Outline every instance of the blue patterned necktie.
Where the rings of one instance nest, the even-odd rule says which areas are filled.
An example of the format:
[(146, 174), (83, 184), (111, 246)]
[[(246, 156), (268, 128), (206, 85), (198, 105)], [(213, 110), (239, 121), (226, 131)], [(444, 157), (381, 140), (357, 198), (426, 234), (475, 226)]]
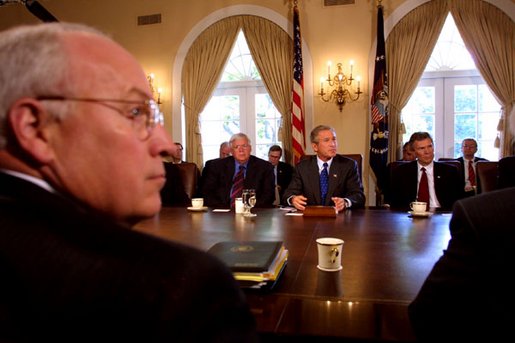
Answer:
[(322, 171), (320, 174), (320, 186), (321, 200), (321, 204), (323, 205), (325, 204), (325, 200), (328, 190), (328, 178), (329, 180), (328, 173), (328, 168), (327, 170), (328, 164), (324, 162)]

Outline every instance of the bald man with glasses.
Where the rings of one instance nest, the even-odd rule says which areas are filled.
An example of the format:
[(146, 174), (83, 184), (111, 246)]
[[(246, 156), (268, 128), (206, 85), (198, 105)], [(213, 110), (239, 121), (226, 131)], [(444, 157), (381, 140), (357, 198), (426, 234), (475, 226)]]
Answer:
[(201, 342), (256, 341), (255, 324), (243, 294), (226, 265), (202, 251), (135, 231), (132, 227), (137, 221), (155, 216), (161, 209), (160, 190), (166, 181), (162, 158), (173, 153), (175, 146), (163, 126), (163, 116), (154, 100), (144, 72), (135, 58), (115, 42), (96, 30), (82, 25), (53, 23), (14, 28), (0, 33), (0, 275), (0, 342), (136, 342)]

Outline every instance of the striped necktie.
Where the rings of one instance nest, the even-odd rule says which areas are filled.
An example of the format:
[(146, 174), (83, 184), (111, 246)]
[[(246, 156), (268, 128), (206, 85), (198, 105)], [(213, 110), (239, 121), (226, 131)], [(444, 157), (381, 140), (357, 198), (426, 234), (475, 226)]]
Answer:
[(231, 208), (235, 208), (235, 199), (239, 197), (241, 197), (244, 184), (244, 176), (245, 166), (241, 165), (240, 164), (238, 172), (234, 178), (233, 181), (233, 185), (231, 195)]

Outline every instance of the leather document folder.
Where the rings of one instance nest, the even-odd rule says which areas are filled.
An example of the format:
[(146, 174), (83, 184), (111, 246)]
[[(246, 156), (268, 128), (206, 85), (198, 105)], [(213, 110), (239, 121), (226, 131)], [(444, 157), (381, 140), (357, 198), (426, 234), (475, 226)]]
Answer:
[(329, 217), (336, 217), (337, 213), (338, 213), (335, 207), (331, 206), (306, 206), (304, 211), (303, 212), (303, 216), (310, 216)]
[(283, 245), (283, 241), (249, 241), (245, 242), (229, 241), (216, 243), (207, 251), (220, 259), (234, 272), (261, 273), (269, 270), (276, 257), (280, 251)]

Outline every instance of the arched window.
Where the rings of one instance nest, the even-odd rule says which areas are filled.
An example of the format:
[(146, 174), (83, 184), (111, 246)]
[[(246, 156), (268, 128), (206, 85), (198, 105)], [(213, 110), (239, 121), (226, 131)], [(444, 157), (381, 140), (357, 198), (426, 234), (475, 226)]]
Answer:
[(435, 157), (459, 157), (461, 153), (461, 143), (464, 138), (472, 137), (478, 141), (478, 150), (477, 155), (491, 160), (498, 160), (499, 150), (494, 144), (497, 137), (497, 126), (500, 116), (501, 106), (497, 101), (481, 76), (463, 42), (451, 14), (449, 14), (421, 79), (417, 87), (406, 106), (402, 109), (402, 120), (405, 125), (406, 131), (402, 138), (404, 142), (408, 141), (412, 133), (418, 131), (426, 131), (430, 133), (435, 141)]
[(202, 139), (203, 157), (204, 161), (218, 157), (218, 150), (221, 142), (228, 141), (232, 134), (240, 132), (246, 133), (252, 141), (253, 154), (263, 159), (267, 159), (268, 148), (274, 144), (280, 144), (278, 132), (281, 124), (281, 115), (274, 105), (264, 85), (260, 74), (253, 59), (242, 31), (240, 30), (233, 48), (222, 75), (221, 79), (214, 92), (212, 97), (200, 115), (200, 123)]

